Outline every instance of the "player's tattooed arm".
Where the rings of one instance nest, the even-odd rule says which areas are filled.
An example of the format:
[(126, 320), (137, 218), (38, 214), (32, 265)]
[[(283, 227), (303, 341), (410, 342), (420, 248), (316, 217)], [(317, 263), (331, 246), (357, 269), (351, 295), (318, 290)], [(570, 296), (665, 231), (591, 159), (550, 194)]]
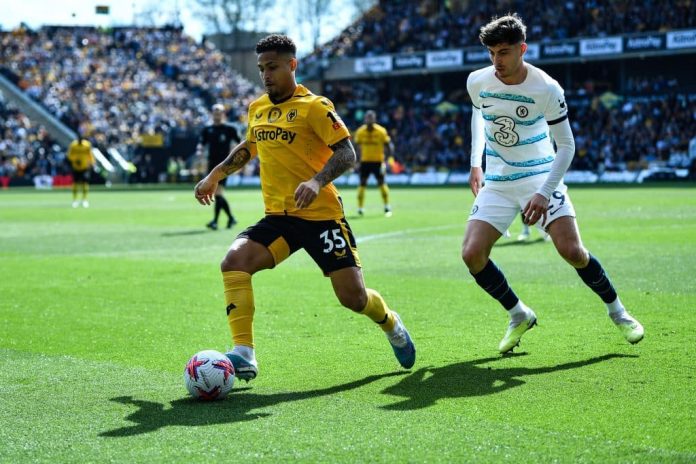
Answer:
[(226, 176), (228, 176), (242, 168), (251, 158), (251, 154), (246, 145), (246, 141), (243, 141), (233, 149), (225, 160), (215, 168), (218, 169)]
[(230, 153), (225, 160), (213, 168), (211, 172), (194, 187), (194, 196), (200, 204), (206, 205), (210, 205), (212, 201), (219, 182), (226, 178), (226, 177), (242, 168), (251, 158), (251, 153), (247, 147), (245, 139), (235, 147)]
[(354, 166), (356, 159), (356, 155), (353, 146), (348, 138), (345, 138), (334, 145), (330, 146), (334, 153), (321, 171), (313, 177), (320, 183), (321, 187), (325, 186), (345, 172), (350, 168)]
[(307, 181), (300, 183), (295, 191), (294, 197), (297, 207), (301, 209), (310, 205), (317, 197), (321, 188), (327, 185), (355, 164), (356, 157), (354, 149), (348, 137), (347, 137), (330, 147), (334, 152), (320, 172)]

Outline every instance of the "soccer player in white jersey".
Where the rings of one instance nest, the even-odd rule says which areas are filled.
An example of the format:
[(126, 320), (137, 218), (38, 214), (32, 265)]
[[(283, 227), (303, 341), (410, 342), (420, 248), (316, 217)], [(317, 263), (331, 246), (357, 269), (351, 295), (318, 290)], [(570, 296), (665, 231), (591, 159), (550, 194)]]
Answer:
[[(468, 222), (462, 250), (463, 259), (477, 283), (509, 312), (509, 326), (499, 345), (499, 352), (507, 353), (519, 344), (522, 335), (536, 324), (536, 314), (516, 296), (500, 269), (488, 258), (493, 246), (521, 210), (524, 223), (531, 225), (540, 224), (549, 234), (559, 254), (574, 267), (581, 278), (605, 303), (610, 317), (628, 342), (637, 343), (643, 338), (644, 330), (640, 323), (626, 311), (602, 266), (583, 245), (575, 219), (575, 212), (562, 179), (574, 155), (574, 141), (562, 88), (543, 71), (525, 62), (526, 42), (526, 27), (518, 15), (514, 14), (495, 19), (481, 28), (480, 40), (488, 49), (493, 65), (471, 73), (467, 81), (467, 89), (473, 104), (470, 184), (475, 200)], [(482, 167), (482, 154), (486, 155), (485, 179)], [(556, 151), (550, 137), (556, 142)]]

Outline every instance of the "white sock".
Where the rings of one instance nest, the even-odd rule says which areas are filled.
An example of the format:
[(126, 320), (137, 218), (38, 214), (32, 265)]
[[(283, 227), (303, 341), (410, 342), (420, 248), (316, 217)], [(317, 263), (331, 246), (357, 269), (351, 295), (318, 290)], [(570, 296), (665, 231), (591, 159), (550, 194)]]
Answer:
[(242, 345), (238, 345), (233, 348), (232, 353), (239, 355), (249, 362), (254, 362), (256, 361), (254, 348), (248, 346)]
[(619, 297), (617, 296), (616, 300), (615, 301), (611, 303), (607, 303), (606, 305), (608, 312), (609, 315), (623, 313), (621, 312), (625, 312), (625, 308), (621, 302)]
[(508, 312), (512, 322), (517, 323), (522, 321), (528, 317), (530, 311), (528, 307), (520, 300), (518, 300), (518, 303), (512, 308)]

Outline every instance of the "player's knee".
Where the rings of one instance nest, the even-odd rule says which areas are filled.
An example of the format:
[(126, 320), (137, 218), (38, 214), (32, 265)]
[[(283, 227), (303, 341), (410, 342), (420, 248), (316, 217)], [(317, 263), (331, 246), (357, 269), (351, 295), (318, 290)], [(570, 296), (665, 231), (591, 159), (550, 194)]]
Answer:
[(221, 272), (227, 272), (237, 270), (236, 268), (237, 260), (233, 252), (228, 252), (221, 261), (220, 266)]
[(488, 258), (483, 250), (479, 249), (479, 247), (474, 246), (470, 244), (465, 244), (462, 249), (462, 258), (468, 269), (473, 273), (480, 271), (485, 265)]
[(367, 295), (363, 288), (363, 291), (345, 290), (337, 290), (336, 295), (340, 303), (345, 307), (352, 310), (352, 311), (359, 312), (363, 310), (367, 304)]
[(587, 262), (588, 256), (587, 250), (581, 245), (576, 243), (569, 243), (558, 246), (558, 250), (559, 254), (569, 263), (575, 267), (581, 267)]
[(220, 265), (221, 272), (238, 271), (253, 273), (252, 262), (241, 253), (235, 250), (230, 250), (225, 256), (222, 261)]

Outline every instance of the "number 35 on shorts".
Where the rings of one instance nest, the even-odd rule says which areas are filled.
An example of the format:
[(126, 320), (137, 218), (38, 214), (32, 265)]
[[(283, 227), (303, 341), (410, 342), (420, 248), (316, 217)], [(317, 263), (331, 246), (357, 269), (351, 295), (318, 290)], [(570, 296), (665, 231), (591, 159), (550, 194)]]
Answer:
[(327, 254), (335, 250), (341, 250), (345, 248), (347, 244), (346, 241), (342, 235), (342, 232), (340, 228), (333, 229), (328, 229), (319, 235), (322, 240), (324, 245), (323, 252)]

